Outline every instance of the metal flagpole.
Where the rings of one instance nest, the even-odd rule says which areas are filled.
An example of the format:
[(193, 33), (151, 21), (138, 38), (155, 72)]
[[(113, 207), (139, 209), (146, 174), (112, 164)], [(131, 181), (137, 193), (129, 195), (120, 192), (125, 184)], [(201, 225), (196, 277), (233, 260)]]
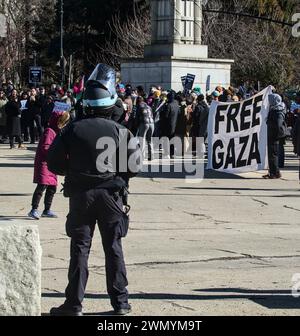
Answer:
[(61, 52), (61, 83), (62, 87), (64, 86), (65, 76), (65, 72), (64, 55), (64, 0), (61, 0), (61, 28), (60, 26), (61, 38), (60, 44)]

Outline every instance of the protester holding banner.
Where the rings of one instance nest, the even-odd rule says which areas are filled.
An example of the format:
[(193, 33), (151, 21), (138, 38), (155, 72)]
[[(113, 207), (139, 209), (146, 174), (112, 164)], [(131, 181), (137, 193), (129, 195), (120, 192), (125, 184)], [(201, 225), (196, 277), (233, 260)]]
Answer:
[(263, 177), (266, 179), (276, 179), (281, 178), (278, 159), (279, 143), (280, 139), (286, 138), (286, 123), (285, 125), (286, 109), (285, 105), (282, 101), (282, 97), (278, 94), (269, 94), (269, 102), (270, 106), (269, 113), (267, 121), (268, 129), (268, 151), (269, 173)]

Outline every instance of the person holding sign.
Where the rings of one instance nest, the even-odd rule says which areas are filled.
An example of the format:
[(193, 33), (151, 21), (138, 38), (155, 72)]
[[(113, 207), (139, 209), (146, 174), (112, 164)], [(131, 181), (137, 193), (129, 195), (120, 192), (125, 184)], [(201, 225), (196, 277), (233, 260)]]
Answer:
[(286, 107), (282, 100), (281, 96), (273, 93), (269, 95), (269, 101), (270, 105), (269, 114), (267, 119), (268, 133), (268, 153), (269, 169), (269, 173), (262, 178), (269, 179), (277, 179), (281, 178), (281, 174), (279, 169), (278, 156), (279, 144), (279, 140), (286, 137), (286, 126), (285, 122), (286, 112)]

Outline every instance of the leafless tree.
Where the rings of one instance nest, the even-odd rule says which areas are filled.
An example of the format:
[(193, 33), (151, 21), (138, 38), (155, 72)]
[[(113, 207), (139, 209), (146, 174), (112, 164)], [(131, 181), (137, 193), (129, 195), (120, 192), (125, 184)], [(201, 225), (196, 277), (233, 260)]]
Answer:
[[(300, 39), (293, 38), (291, 34), (291, 27), (286, 27), (276, 24), (252, 18), (244, 18), (239, 16), (205, 12), (203, 26), (203, 43), (209, 46), (210, 57), (235, 59), (235, 63), (233, 67), (233, 81), (237, 83), (244, 80), (259, 81), (265, 84), (273, 83), (282, 88), (299, 83), (299, 66), (300, 61), (297, 55), (300, 45)], [(94, 64), (100, 61), (106, 62), (116, 67), (120, 66), (121, 58), (143, 57), (144, 45), (149, 44), (151, 38), (150, 31), (150, 15), (148, 11), (136, 11), (134, 17), (123, 22), (121, 14), (116, 15), (108, 28), (116, 38), (104, 46), (96, 46), (93, 53), (90, 57), (89, 61)], [(230, 8), (237, 13), (251, 13), (251, 11), (267, 16), (282, 20), (289, 20), (287, 11), (283, 10), (284, 6), (273, 9), (270, 13), (266, 12), (269, 7), (262, 6), (267, 2), (252, 0), (230, 0)], [(207, 5), (210, 9), (223, 10), (229, 4), (229, 0), (210, 0)]]
[(45, 9), (50, 5), (54, 6), (57, 0), (4, 0), (0, 7), (0, 11), (6, 15), (7, 23), (7, 37), (2, 39), (0, 49), (0, 75), (3, 80), (13, 77), (16, 82), (20, 82), (22, 79), (22, 69), (24, 61), (28, 61), (29, 56), (28, 51), (28, 45), (38, 45), (39, 41), (34, 38), (36, 30), (37, 30), (40, 24), (45, 24), (45, 22), (40, 22), (44, 19)]
[[(209, 46), (210, 56), (218, 58), (227, 58), (234, 59), (235, 63), (233, 67), (233, 77), (236, 81), (243, 80), (258, 80), (266, 84), (272, 83), (282, 88), (290, 86), (294, 84), (299, 80), (297, 68), (299, 68), (299, 58), (295, 55), (300, 46), (300, 39), (293, 38), (291, 32), (291, 27), (287, 26), (283, 26), (251, 18), (244, 18), (232, 15), (205, 13), (204, 18), (204, 29), (203, 42)], [(247, 13), (253, 4), (253, 0), (247, 0), (243, 1), (233, 0), (235, 12)], [(211, 0), (210, 7), (216, 9), (221, 9), (224, 3), (222, 0)]]
[(146, 44), (150, 44), (151, 40), (151, 27), (150, 14), (148, 10), (144, 11), (140, 11), (135, 5), (133, 17), (127, 18), (124, 23), (121, 13), (116, 14), (109, 25), (108, 30), (110, 30), (111, 34), (114, 38), (112, 41), (107, 41), (104, 46), (96, 45), (93, 52), (89, 57), (89, 61), (94, 65), (101, 61), (112, 65), (118, 68), (122, 59), (137, 57), (143, 57), (144, 48)]

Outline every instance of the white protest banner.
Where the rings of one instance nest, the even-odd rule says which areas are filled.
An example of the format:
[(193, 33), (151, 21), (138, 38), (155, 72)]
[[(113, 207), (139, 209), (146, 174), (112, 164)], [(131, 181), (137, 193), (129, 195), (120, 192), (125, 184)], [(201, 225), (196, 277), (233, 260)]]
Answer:
[(267, 126), (266, 122), (269, 111), (269, 102), (268, 97), (272, 92), (271, 86), (252, 97), (243, 101), (229, 103), (213, 102), (210, 109), (208, 127), (208, 143), (209, 162), (207, 168), (229, 173), (237, 173), (248, 172), (267, 169), (268, 162), (267, 157)]
[(62, 112), (67, 111), (68, 113), (71, 109), (71, 105), (65, 103), (59, 102), (55, 102), (55, 103), (54, 107), (53, 112)]

